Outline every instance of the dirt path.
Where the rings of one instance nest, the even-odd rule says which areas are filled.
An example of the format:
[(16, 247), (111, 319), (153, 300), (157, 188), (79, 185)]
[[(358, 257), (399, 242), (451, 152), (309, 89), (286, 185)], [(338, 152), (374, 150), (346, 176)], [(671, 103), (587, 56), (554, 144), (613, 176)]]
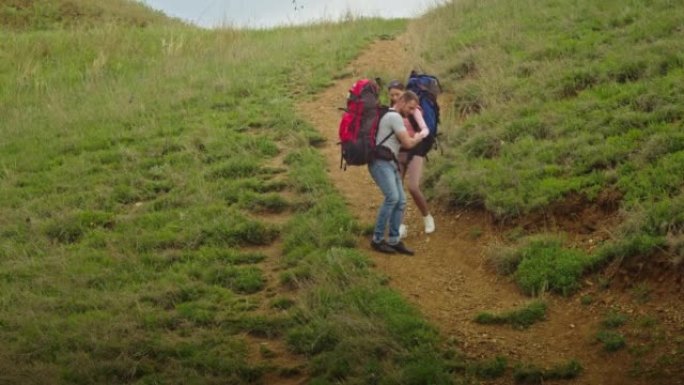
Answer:
[[(614, 353), (605, 353), (594, 337), (612, 299), (609, 294), (598, 299), (590, 306), (580, 304), (581, 294), (568, 299), (551, 296), (545, 299), (549, 306), (548, 319), (524, 331), (515, 330), (507, 326), (489, 326), (477, 324), (471, 321), (478, 312), (510, 310), (528, 302), (530, 298), (522, 295), (514, 284), (488, 271), (483, 264), (485, 248), (501, 231), (476, 212), (448, 212), (438, 209), (435, 215), (438, 230), (429, 237), (422, 233), (422, 221), (413, 203), (409, 201), (407, 219), (409, 234), (406, 243), (417, 250), (416, 257), (380, 255), (371, 251), (367, 239), (360, 239), (360, 247), (372, 255), (379, 269), (391, 278), (391, 285), (422, 310), (426, 317), (439, 328), (445, 338), (454, 337), (467, 356), (473, 359), (491, 359), (498, 355), (506, 356), (510, 363), (520, 362), (549, 367), (576, 358), (585, 369), (580, 378), (564, 383), (618, 385), (643, 383), (627, 375), (632, 363), (629, 353), (624, 350)], [(373, 224), (381, 196), (364, 167), (351, 167), (345, 172), (339, 169), (340, 156), (337, 141), (337, 131), (340, 114), (337, 108), (344, 104), (347, 91), (354, 80), (372, 71), (394, 73), (403, 65), (412, 65), (404, 48), (407, 43), (405, 35), (395, 40), (379, 41), (349, 66), (350, 75), (323, 92), (312, 101), (301, 106), (300, 114), (314, 125), (327, 138), (327, 145), (321, 149), (326, 158), (330, 178), (349, 203), (353, 212), (362, 223)], [(489, 383), (511, 383), (510, 377)]]

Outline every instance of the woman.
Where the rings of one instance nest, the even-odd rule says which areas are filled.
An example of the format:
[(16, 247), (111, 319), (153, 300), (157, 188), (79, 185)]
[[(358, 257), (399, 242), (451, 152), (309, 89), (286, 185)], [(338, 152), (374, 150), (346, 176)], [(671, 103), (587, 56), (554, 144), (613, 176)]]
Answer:
[[(399, 165), (402, 178), (408, 176), (407, 188), (415, 203), (423, 217), (425, 234), (429, 234), (435, 231), (435, 224), (434, 219), (430, 213), (427, 202), (420, 188), (420, 181), (422, 177), (426, 155), (432, 146), (434, 140), (432, 136), (428, 136), (417, 146), (410, 150), (406, 150), (402, 149), (399, 155)], [(411, 118), (404, 118), (404, 123), (409, 134), (412, 138), (417, 132), (424, 130), (429, 130), (423, 118), (420, 108), (417, 108)], [(392, 80), (388, 85), (388, 93), (390, 101), (392, 107), (405, 91), (404, 84), (396, 80)], [(405, 238), (407, 230), (406, 226), (402, 224), (400, 228), (400, 234)]]

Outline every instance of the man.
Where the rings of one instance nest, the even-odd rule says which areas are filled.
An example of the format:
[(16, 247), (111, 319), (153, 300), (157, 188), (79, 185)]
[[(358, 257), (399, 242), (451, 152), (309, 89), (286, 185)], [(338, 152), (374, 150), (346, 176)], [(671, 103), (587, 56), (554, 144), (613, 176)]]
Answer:
[[(371, 176), (384, 195), (384, 201), (378, 212), (371, 245), (374, 250), (389, 254), (398, 253), (408, 255), (414, 255), (413, 251), (405, 246), (400, 240), (399, 228), (402, 221), (406, 203), (406, 199), (396, 159), (397, 159), (400, 147), (411, 148), (417, 145), (429, 134), (428, 130), (424, 130), (412, 137), (408, 133), (404, 124), (403, 118), (413, 114), (419, 103), (418, 95), (410, 91), (406, 91), (396, 102), (393, 107), (382, 118), (379, 123), (376, 139), (376, 157), (368, 166)], [(385, 228), (389, 222), (389, 239), (385, 241)]]

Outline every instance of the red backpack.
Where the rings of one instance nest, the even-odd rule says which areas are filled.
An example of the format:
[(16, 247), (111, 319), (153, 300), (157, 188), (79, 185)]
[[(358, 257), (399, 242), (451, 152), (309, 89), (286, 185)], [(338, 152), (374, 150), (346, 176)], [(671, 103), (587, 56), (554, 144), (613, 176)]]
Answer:
[[(348, 165), (364, 165), (372, 161), (375, 148), (378, 124), (383, 115), (387, 112), (388, 108), (380, 105), (379, 98), (379, 87), (374, 81), (367, 79), (362, 79), (355, 82), (349, 91), (347, 99), (347, 106), (341, 120), (339, 128), (339, 134), (342, 156), (340, 165), (342, 169), (343, 161)], [(384, 143), (389, 137), (388, 135), (380, 144)]]

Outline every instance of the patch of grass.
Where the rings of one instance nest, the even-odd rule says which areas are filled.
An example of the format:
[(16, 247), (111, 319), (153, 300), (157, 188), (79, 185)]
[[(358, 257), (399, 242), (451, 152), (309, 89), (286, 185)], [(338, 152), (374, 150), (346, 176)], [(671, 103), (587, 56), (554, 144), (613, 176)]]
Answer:
[(493, 359), (470, 364), (467, 370), (471, 372), (479, 378), (486, 379), (494, 379), (499, 378), (504, 375), (508, 367), (508, 362), (506, 358), (501, 356), (498, 356)]
[(654, 326), (658, 323), (656, 318), (655, 318), (651, 316), (645, 316), (638, 318), (636, 321), (637, 326), (645, 328), (649, 328)]
[(304, 284), (312, 280), (313, 274), (310, 267), (305, 265), (300, 265), (295, 267), (281, 273), (280, 276), (280, 284), (284, 286), (293, 290), (299, 288)]
[[(287, 337), (288, 344), (294, 351), (313, 356), (313, 380), (322, 382), (358, 379), (365, 383), (375, 378), (391, 379), (400, 383), (451, 383), (451, 377), (446, 360), (439, 353), (436, 331), (417, 317), (414, 309), (404, 302), (402, 298), (381, 283), (381, 279), (369, 271), (370, 261), (355, 250), (336, 248), (324, 253), (314, 251), (305, 256), (313, 271), (309, 285), (317, 288), (310, 291), (298, 308), (301, 324), (290, 332)], [(401, 356), (394, 355), (394, 351), (402, 352)]]
[(647, 303), (651, 298), (651, 293), (652, 291), (648, 284), (644, 283), (638, 283), (631, 289), (631, 293), (633, 298), (636, 303), (642, 304)]
[(620, 350), (626, 346), (626, 342), (625, 337), (621, 334), (617, 332), (613, 331), (602, 330), (597, 333), (596, 338), (597, 341), (602, 343), (605, 351), (610, 352), (614, 352)]
[(578, 361), (574, 360), (570, 360), (569, 362), (555, 366), (547, 370), (544, 375), (544, 378), (551, 380), (559, 380), (572, 379), (576, 378), (580, 375), (583, 370), (582, 365)]
[(267, 245), (272, 243), (278, 236), (279, 230), (271, 226), (233, 214), (229, 212), (224, 214), (230, 216), (222, 218), (217, 218), (211, 223), (203, 225), (194, 241), (197, 246), (219, 246), (224, 245), (228, 246), (249, 245)]
[(271, 301), (270, 306), (275, 309), (282, 310), (286, 310), (291, 308), (297, 303), (293, 299), (281, 297), (275, 299)]
[(211, 180), (216, 179), (231, 179), (251, 177), (256, 174), (263, 172), (263, 170), (258, 159), (250, 158), (232, 158), (216, 166), (214, 170), (207, 175), (207, 178)]
[(240, 199), (240, 206), (249, 211), (259, 213), (281, 213), (287, 210), (290, 205), (287, 200), (277, 193), (271, 193), (267, 194), (263, 194), (259, 195), (255, 194), (244, 194)]
[(229, 266), (223, 267), (216, 267), (208, 271), (204, 274), (204, 278), (207, 283), (229, 288), (237, 293), (251, 294), (262, 290), (265, 284), (265, 280), (261, 269), (254, 267), (249, 267), (241, 268)]
[(256, 264), (265, 260), (267, 256), (260, 252), (255, 252), (241, 251), (237, 249), (218, 247), (200, 247), (200, 249), (183, 252), (181, 256), (175, 258), (177, 263), (178, 262), (201, 261), (207, 263), (212, 263), (217, 262), (222, 264), (237, 265), (241, 265)]
[(575, 360), (571, 360), (564, 364), (560, 364), (548, 369), (543, 369), (533, 365), (518, 365), (514, 370), (514, 379), (517, 384), (542, 384), (546, 381), (553, 380), (564, 380), (577, 378), (583, 370), (583, 368), (579, 362)]
[(579, 280), (586, 269), (591, 266), (592, 260), (581, 251), (563, 248), (561, 241), (557, 238), (551, 237), (543, 237), (532, 239), (520, 248), (521, 260), (514, 275), (516, 281), (523, 291), (530, 295), (538, 295), (550, 289), (563, 295), (569, 295), (580, 287)]
[(268, 359), (272, 359), (276, 357), (277, 357), (277, 353), (270, 349), (266, 344), (263, 343), (259, 345), (259, 353), (262, 358)]
[(618, 312), (614, 310), (610, 310), (601, 323), (604, 328), (611, 329), (618, 328), (622, 326), (628, 321), (628, 317), (624, 314)]
[(499, 314), (495, 314), (486, 312), (478, 314), (475, 318), (475, 322), (482, 324), (508, 324), (519, 329), (525, 329), (537, 322), (545, 319), (547, 307), (545, 303), (540, 301), (533, 301), (519, 309), (506, 312)]
[(498, 274), (505, 275), (511, 275), (516, 271), (523, 257), (519, 249), (519, 248), (508, 246), (501, 246), (498, 245), (489, 247), (486, 257), (488, 262)]
[(276, 338), (281, 336), (288, 331), (292, 329), (293, 321), (291, 318), (283, 316), (271, 316), (267, 317), (262, 315), (236, 315), (221, 321), (220, 326), (222, 330), (230, 334), (236, 334), (245, 332), (252, 336), (262, 338)]
[(46, 235), (52, 239), (64, 244), (74, 243), (78, 241), (83, 237), (85, 233), (92, 229), (101, 228), (112, 228), (114, 225), (114, 218), (111, 213), (96, 211), (78, 211), (61, 218), (55, 218), (46, 223), (43, 230)]
[(483, 235), (483, 231), (481, 228), (477, 227), (474, 227), (469, 229), (469, 237), (473, 239), (475, 239), (479, 238)]

